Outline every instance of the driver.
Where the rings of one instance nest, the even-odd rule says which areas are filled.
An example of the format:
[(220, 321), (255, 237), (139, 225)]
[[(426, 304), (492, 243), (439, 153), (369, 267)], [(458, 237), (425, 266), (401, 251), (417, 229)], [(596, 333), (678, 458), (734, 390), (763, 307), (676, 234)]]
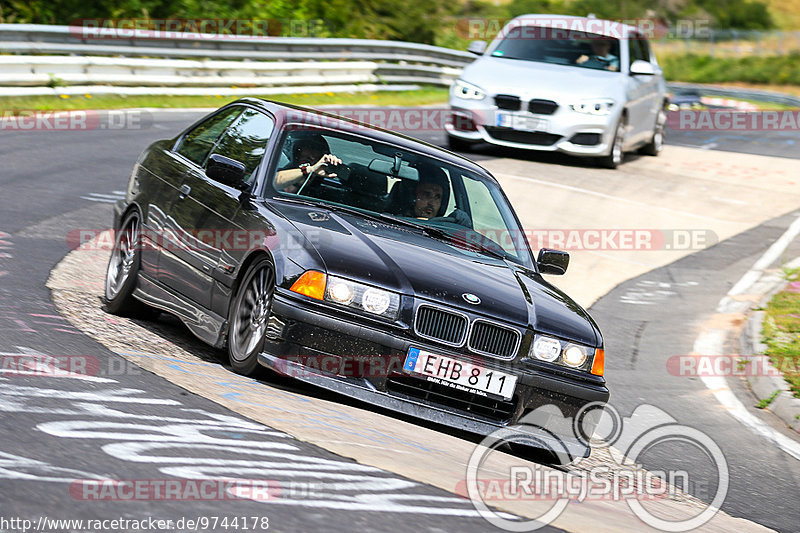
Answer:
[(326, 140), (318, 133), (310, 133), (299, 138), (295, 138), (292, 154), (292, 159), (288, 166), (276, 173), (274, 184), (276, 189), (288, 193), (299, 194), (305, 189), (315, 187), (324, 177), (335, 178), (338, 174), (330, 172), (328, 167), (342, 164), (342, 160), (336, 156), (330, 153), (330, 148)]
[(596, 38), (591, 41), (592, 55), (582, 55), (574, 62), (585, 67), (615, 71), (619, 71), (619, 58), (615, 55), (611, 53), (611, 40), (603, 38)]
[(427, 220), (432, 219), (451, 222), (469, 227), (471, 227), (471, 219), (465, 212), (457, 208), (448, 216), (444, 216), (450, 198), (450, 182), (444, 170), (434, 165), (422, 163), (417, 166), (419, 180), (414, 184), (413, 195), (413, 201), (404, 214), (406, 216)]

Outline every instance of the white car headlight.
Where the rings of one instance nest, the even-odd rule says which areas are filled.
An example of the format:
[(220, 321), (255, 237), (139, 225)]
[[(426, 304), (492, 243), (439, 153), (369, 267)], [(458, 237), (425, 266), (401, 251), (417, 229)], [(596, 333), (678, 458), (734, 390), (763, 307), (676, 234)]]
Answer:
[(486, 97), (486, 93), (480, 88), (474, 85), (459, 79), (454, 82), (453, 89), (453, 93), (457, 98), (472, 100), (481, 100)]
[(400, 304), (400, 294), (334, 276), (328, 276), (324, 300), (374, 315), (378, 315), (392, 320), (396, 319)]
[(590, 354), (594, 354), (595, 350), (585, 346), (543, 335), (536, 334), (528, 356), (531, 359), (537, 359), (542, 361), (551, 362), (577, 369), (582, 368), (588, 370), (587, 364)]
[(550, 362), (554, 361), (561, 355), (561, 343), (556, 339), (550, 337), (540, 336), (537, 335), (534, 341), (532, 351), (534, 356), (539, 359)]
[(571, 343), (563, 352), (563, 361), (569, 366), (577, 368), (583, 365), (587, 359), (587, 351), (585, 347), (579, 346)]
[(610, 114), (615, 104), (614, 100), (608, 99), (587, 99), (568, 105), (572, 110), (581, 113), (595, 115), (606, 115)]

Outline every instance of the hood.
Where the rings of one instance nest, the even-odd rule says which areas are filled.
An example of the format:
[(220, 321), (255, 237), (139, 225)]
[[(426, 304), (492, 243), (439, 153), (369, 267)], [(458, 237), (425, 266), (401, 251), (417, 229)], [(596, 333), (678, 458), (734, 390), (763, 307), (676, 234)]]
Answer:
[[(293, 205), (276, 202), (274, 206), (313, 244), (328, 273), (367, 283), (473, 314), (494, 318), (525, 328), (530, 326), (537, 330), (592, 346), (598, 342), (597, 328), (583, 309), (565, 295), (545, 282), (539, 275), (513, 263), (479, 254), (424, 235), (417, 231), (370, 221), (353, 215), (329, 212), (320, 208)], [(464, 292), (474, 294), (482, 301), (477, 305), (468, 304), (463, 297)]]
[(483, 56), (464, 68), (461, 77), (464, 81), (474, 84), (486, 91), (489, 96), (497, 94), (510, 94), (519, 96), (523, 99), (539, 98), (562, 102), (565, 98), (574, 99), (605, 97), (620, 100), (624, 94), (624, 74), (620, 73), (565, 65)]

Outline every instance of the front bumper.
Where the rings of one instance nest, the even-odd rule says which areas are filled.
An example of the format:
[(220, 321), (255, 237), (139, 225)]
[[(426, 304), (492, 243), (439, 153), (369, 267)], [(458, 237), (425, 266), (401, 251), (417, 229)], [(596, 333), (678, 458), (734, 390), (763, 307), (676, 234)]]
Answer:
[[(538, 119), (542, 127), (534, 131), (525, 131), (498, 127), (497, 112), (505, 112), (492, 105), (488, 105), (484, 101), (472, 103), (450, 97), (450, 109), (455, 118), (446, 123), (445, 128), (448, 135), (469, 142), (484, 142), (495, 145), (519, 149), (545, 151), (556, 151), (578, 156), (604, 156), (610, 152), (617, 123), (620, 112), (599, 116), (575, 112), (562, 104), (552, 115), (536, 115), (527, 111), (519, 111), (515, 113)], [(474, 125), (474, 129), (463, 127), (470, 122)]]
[[(488, 435), (495, 432), (520, 444), (566, 454), (573, 459), (588, 456), (589, 445), (573, 432), (572, 420), (587, 404), (604, 404), (609, 396), (604, 380), (595, 375), (587, 382), (532, 369), (513, 367), (518, 380), (514, 398), (508, 401), (493, 400), (466, 393), (439, 390), (426, 380), (403, 373), (402, 362), (411, 346), (454, 357), (466, 357), (441, 346), (429, 344), (411, 336), (402, 328), (374, 327), (326, 313), (317, 307), (276, 293), (267, 338), (258, 362), (277, 372), (371, 404), (414, 417), (477, 434)], [(308, 363), (308, 357), (330, 358), (339, 361), (356, 360), (366, 361), (387, 360), (384, 364), (360, 367), (381, 369), (379, 373), (342, 372), (346, 364), (327, 367)], [(507, 362), (485, 359), (485, 366), (509, 371)], [(549, 413), (546, 422), (541, 419), (542, 407)]]

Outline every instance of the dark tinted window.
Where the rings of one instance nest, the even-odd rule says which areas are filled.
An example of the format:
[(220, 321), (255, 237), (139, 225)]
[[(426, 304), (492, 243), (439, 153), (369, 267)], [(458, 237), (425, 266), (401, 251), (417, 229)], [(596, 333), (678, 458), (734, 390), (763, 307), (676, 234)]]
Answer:
[(630, 64), (637, 60), (643, 60), (649, 62), (649, 50), (646, 56), (642, 47), (644, 43), (646, 47), (646, 43), (639, 37), (633, 37), (629, 39), (630, 55)]
[(209, 118), (197, 126), (186, 135), (184, 136), (176, 150), (177, 152), (198, 165), (202, 165), (206, 159), (211, 149), (224, 131), (242, 111), (242, 107), (233, 107), (219, 113)]
[(526, 25), (509, 30), (502, 41), (491, 53), (493, 57), (540, 62), (605, 70), (619, 71), (619, 39), (597, 34), (585, 32)]
[(644, 60), (649, 62), (651, 59), (651, 55), (650, 46), (648, 40), (644, 38), (640, 38), (639, 42)]
[(222, 155), (243, 163), (246, 168), (245, 181), (249, 182), (263, 157), (267, 143), (274, 129), (274, 121), (266, 115), (251, 109), (246, 109), (227, 130), (213, 149), (213, 153)]

